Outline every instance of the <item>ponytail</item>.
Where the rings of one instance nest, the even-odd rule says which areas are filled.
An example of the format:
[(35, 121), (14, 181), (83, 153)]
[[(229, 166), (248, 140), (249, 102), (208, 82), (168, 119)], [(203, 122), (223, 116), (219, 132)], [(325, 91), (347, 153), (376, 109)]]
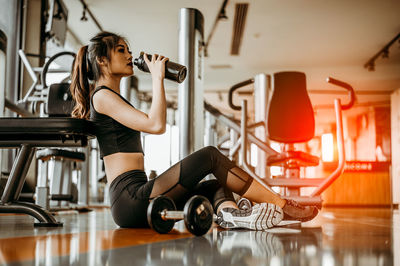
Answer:
[(93, 79), (93, 73), (91, 69), (90, 63), (88, 62), (87, 53), (88, 47), (87, 45), (80, 48), (75, 58), (73, 67), (70, 90), (73, 98), (76, 103), (73, 109), (72, 113), (72, 117), (78, 118), (89, 119), (90, 101), (90, 97), (91, 87), (89, 83), (89, 79)]

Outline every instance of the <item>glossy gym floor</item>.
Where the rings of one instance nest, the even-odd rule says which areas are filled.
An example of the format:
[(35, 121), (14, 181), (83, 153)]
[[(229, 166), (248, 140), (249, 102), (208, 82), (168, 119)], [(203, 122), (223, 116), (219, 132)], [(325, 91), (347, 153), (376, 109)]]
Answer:
[(66, 211), (56, 214), (57, 220), (64, 223), (63, 227), (53, 228), (33, 228), (34, 219), (26, 215), (1, 215), (0, 224), (0, 263), (4, 265), (207, 265), (347, 265), (399, 265), (400, 261), (398, 249), (400, 244), (400, 218), (399, 211), (386, 208), (323, 208), (319, 215), (311, 222), (285, 227), (278, 227), (265, 231), (233, 230), (223, 230), (214, 225), (208, 233), (201, 237), (195, 237), (187, 232), (182, 222), (176, 224), (173, 231), (167, 234), (159, 234), (150, 229), (126, 229), (118, 228), (113, 221), (108, 208), (94, 208), (89, 212)]
[[(0, 0), (0, 265), (58, 266), (62, 265), (105, 266), (137, 265), (142, 266), (230, 266), (400, 266), (400, 0), (337, 1), (299, 0), (285, 1), (263, 0), (151, 0)], [(161, 234), (150, 228), (121, 228), (112, 220), (109, 187), (114, 174), (144, 168), (149, 180), (161, 174), (182, 158), (206, 146), (215, 146), (252, 176), (257, 177), (282, 195), (306, 205), (323, 206), (316, 218), (308, 222), (277, 226), (264, 231), (226, 230), (213, 223), (204, 236), (196, 236), (188, 231), (183, 221), (177, 222), (170, 233)], [(122, 105), (107, 113), (120, 125), (143, 131), (141, 142), (145, 157), (133, 156), (120, 156), (120, 162), (110, 158), (110, 164), (101, 160), (101, 153), (140, 152), (137, 134), (124, 128), (111, 132), (112, 142), (99, 145), (104, 138), (101, 122), (70, 117), (77, 100), (88, 96), (84, 102), (89, 103), (90, 85), (106, 85), (135, 107), (128, 109)], [(160, 84), (161, 72), (143, 64), (143, 53), (167, 56), (166, 83)], [(124, 42), (109, 50), (112, 37), (91, 38), (104, 30), (123, 36)], [(172, 189), (156, 193), (168, 194), (175, 186), (178, 194), (187, 189), (176, 166), (179, 184), (165, 184)], [(205, 204), (199, 208), (189, 208), (192, 214), (209, 222)], [(167, 123), (165, 134), (156, 136), (145, 132), (156, 132), (160, 121)], [(233, 190), (249, 192), (250, 181), (238, 174), (246, 186)], [(226, 176), (221, 184), (231, 189), (236, 183)], [(133, 145), (123, 145), (126, 137), (134, 134)], [(138, 113), (134, 109), (144, 111), (149, 119), (135, 117)], [(197, 160), (190, 168), (201, 168), (204, 160)], [(153, 220), (169, 214), (160, 210)], [(118, 144), (111, 152), (105, 151), (114, 144)], [(113, 122), (103, 123), (106, 130)], [(255, 200), (263, 202), (258, 192)], [(181, 215), (171, 211), (169, 217)], [(113, 109), (116, 102), (110, 98)], [(40, 219), (41, 226), (34, 225)]]

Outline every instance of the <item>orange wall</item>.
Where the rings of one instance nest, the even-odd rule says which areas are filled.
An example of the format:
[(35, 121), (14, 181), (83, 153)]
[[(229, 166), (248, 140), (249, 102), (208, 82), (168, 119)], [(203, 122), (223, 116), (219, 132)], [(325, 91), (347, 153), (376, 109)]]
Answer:
[(390, 178), (389, 171), (385, 171), (383, 172), (367, 172), (369, 173), (361, 172), (346, 172), (333, 183), (322, 195), (323, 201), (323, 205), (367, 205), (391, 205), (391, 199)]

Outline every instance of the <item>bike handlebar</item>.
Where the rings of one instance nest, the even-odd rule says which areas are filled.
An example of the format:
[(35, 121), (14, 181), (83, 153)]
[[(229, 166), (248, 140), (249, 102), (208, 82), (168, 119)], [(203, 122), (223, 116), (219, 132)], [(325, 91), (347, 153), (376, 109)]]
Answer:
[[(332, 77), (328, 77), (326, 82), (336, 85), (345, 89), (349, 91), (350, 101), (346, 104), (341, 105), (342, 110), (347, 110), (351, 108), (354, 104), (356, 99), (355, 93), (353, 87), (347, 83), (344, 82), (333, 78)], [(231, 87), (229, 91), (228, 100), (229, 106), (234, 110), (240, 111), (241, 110), (241, 106), (235, 105), (233, 102), (233, 93), (238, 89), (249, 84), (254, 83), (254, 79), (252, 78), (247, 80), (246, 80), (236, 84)]]
[(350, 100), (349, 103), (342, 105), (341, 106), (342, 110), (347, 110), (351, 108), (353, 106), (356, 99), (355, 93), (353, 87), (347, 83), (344, 82), (333, 78), (331, 77), (329, 77), (325, 80), (329, 83), (336, 85), (345, 89), (349, 91)]
[(50, 57), (48, 61), (47, 61), (43, 67), (43, 69), (41, 75), (41, 81), (44, 89), (45, 88), (47, 87), (46, 82), (47, 73), (50, 65), (55, 59), (61, 56), (65, 55), (69, 55), (75, 58), (76, 54), (72, 52), (66, 51), (62, 51), (64, 52), (60, 52)]
[(236, 84), (231, 87), (229, 91), (228, 101), (229, 105), (233, 110), (237, 110), (238, 111), (242, 109), (241, 106), (240, 106), (233, 104), (233, 95), (234, 91), (240, 88), (249, 84), (254, 83), (254, 79), (252, 78), (247, 80), (246, 80), (242, 82)]

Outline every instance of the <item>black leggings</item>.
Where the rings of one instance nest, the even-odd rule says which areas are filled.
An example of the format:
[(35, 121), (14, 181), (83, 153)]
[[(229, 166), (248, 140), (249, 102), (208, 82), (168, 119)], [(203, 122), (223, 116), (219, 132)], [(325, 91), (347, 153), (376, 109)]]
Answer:
[[(171, 167), (153, 180), (147, 181), (147, 177), (144, 171), (140, 170), (135, 170), (129, 171), (115, 178), (110, 185), (110, 196), (112, 216), (115, 222), (122, 227), (148, 227), (147, 218), (146, 218), (149, 201), (159, 195), (165, 195), (173, 199), (178, 209), (182, 209), (187, 200), (194, 195), (202, 195), (208, 198), (212, 204), (215, 211), (222, 202), (229, 201), (234, 201), (232, 191), (241, 195), (245, 193), (251, 184), (253, 179), (221, 153), (214, 147), (208, 146), (193, 153)], [(200, 182), (207, 174), (213, 174), (217, 179)]]

